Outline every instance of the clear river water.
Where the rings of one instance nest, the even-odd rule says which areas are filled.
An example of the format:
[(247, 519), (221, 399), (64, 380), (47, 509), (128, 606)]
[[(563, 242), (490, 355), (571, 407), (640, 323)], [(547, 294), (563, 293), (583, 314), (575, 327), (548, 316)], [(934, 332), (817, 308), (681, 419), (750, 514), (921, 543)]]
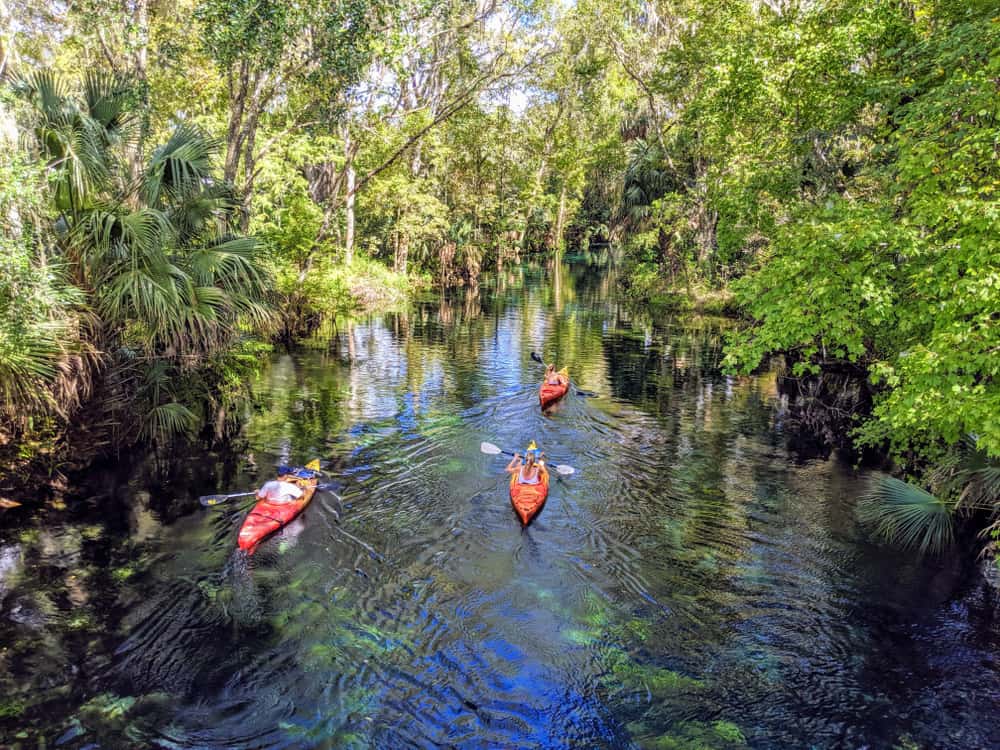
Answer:
[[(98, 465), (68, 492), (65, 510), (30, 501), (0, 517), (0, 746), (18, 748), (679, 748), (983, 748), (1000, 746), (1000, 626), (996, 588), (979, 574), (893, 552), (870, 539), (853, 514), (866, 475), (834, 457), (805, 459), (796, 450), (774, 369), (751, 377), (726, 377), (719, 368), (726, 320), (672, 316), (629, 307), (617, 295), (614, 271), (600, 255), (578, 255), (563, 263), (506, 270), (471, 292), (348, 324), (303, 348), (274, 354), (260, 370), (239, 436), (220, 449), (191, 448), (166, 457), (143, 453)], [(273, 476), (275, 466), (319, 457), (330, 475), (302, 516), (247, 557), (236, 552), (236, 534), (253, 501), (245, 496), (205, 510), (198, 495), (249, 490)], [(553, 482), (548, 503), (524, 529), (510, 506), (503, 458), (481, 453), (481, 441), (520, 450), (531, 440), (577, 473)], [(569, 368), (576, 386), (554, 410), (540, 412), (533, 350)]]

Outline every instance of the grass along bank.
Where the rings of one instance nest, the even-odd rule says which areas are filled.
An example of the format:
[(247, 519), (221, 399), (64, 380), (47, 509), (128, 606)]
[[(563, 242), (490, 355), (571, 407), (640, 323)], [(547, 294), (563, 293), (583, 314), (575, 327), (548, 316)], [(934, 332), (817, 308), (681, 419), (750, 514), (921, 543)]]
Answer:
[(313, 263), (306, 272), (287, 265), (275, 267), (275, 288), (278, 299), (277, 304), (281, 321), (278, 339), (290, 343), (308, 336), (318, 330), (323, 323), (343, 315), (380, 313), (399, 309), (409, 304), (415, 294), (431, 288), (432, 280), (428, 274), (399, 273), (378, 262), (358, 255), (349, 264), (323, 259)]
[(739, 310), (735, 296), (727, 287), (713, 287), (697, 277), (687, 279), (685, 283), (675, 283), (665, 276), (652, 264), (641, 263), (630, 266), (620, 283), (628, 299), (635, 303), (647, 304), (660, 311), (692, 312), (701, 314), (734, 317), (739, 316)]

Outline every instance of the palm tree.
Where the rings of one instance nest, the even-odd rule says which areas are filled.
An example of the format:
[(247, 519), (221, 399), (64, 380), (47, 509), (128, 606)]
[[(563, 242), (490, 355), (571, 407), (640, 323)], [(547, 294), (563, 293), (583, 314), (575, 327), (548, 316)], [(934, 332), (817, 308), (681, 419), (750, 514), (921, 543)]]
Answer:
[[(927, 477), (934, 493), (901, 480), (883, 475), (874, 479), (870, 488), (860, 500), (857, 511), (861, 521), (874, 527), (876, 533), (887, 541), (922, 554), (941, 554), (954, 544), (956, 517), (978, 516), (986, 520), (979, 537), (991, 537), (995, 540), (1000, 532), (1000, 459), (990, 456), (978, 446), (975, 436), (966, 436)], [(987, 544), (985, 551), (995, 545), (995, 541)]]
[(630, 144), (629, 157), (623, 177), (622, 189), (617, 218), (631, 231), (642, 231), (651, 216), (654, 201), (664, 196), (673, 186), (670, 173), (666, 168), (664, 152), (658, 143), (637, 138)]
[(129, 155), (135, 147), (136, 120), (130, 113), (130, 85), (117, 77), (90, 73), (77, 91), (49, 71), (39, 71), (20, 82), (19, 89), (34, 107), (37, 155), (46, 163), (51, 176), (55, 247), (72, 283), (83, 290), (97, 321), (91, 333), (109, 368), (106, 379), (118, 396), (127, 395), (118, 416), (125, 416), (141, 405), (139, 420), (130, 420), (133, 435), (155, 438), (189, 430), (197, 421), (171, 384), (174, 376), (194, 371), (210, 357), (231, 347), (243, 330), (268, 326), (272, 314), (266, 302), (269, 286), (256, 240), (232, 233), (237, 202), (229, 187), (215, 178), (214, 163), (220, 144), (192, 125), (179, 124), (165, 143), (154, 150), (137, 176), (129, 167)]

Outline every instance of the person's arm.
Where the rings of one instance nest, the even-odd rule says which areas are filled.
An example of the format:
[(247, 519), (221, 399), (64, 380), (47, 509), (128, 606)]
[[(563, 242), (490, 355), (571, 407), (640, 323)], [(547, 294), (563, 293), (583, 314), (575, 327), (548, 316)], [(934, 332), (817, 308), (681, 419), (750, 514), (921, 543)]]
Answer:
[(508, 473), (513, 473), (519, 470), (521, 465), (521, 460), (519, 454), (515, 452), (515, 453), (505, 470)]

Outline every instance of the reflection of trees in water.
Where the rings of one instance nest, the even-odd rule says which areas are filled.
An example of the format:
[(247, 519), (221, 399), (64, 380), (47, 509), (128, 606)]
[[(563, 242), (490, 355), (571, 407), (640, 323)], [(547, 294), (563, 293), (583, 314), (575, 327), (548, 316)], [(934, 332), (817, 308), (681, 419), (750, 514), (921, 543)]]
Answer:
[(612, 391), (616, 397), (635, 402), (659, 404), (662, 409), (668, 406), (671, 391), (680, 389), (689, 392), (707, 384), (723, 385), (726, 381), (718, 367), (722, 356), (724, 323), (703, 319), (670, 320), (662, 327), (619, 307), (614, 325), (603, 337), (603, 351), (608, 362)]
[(852, 460), (862, 457), (868, 458), (866, 452), (859, 450), (851, 438), (852, 431), (861, 418), (869, 414), (872, 407), (872, 394), (867, 378), (858, 373), (824, 373), (796, 378), (784, 372), (777, 379), (778, 390), (782, 397), (780, 410), (776, 418), (785, 435), (788, 448), (800, 458), (828, 458), (833, 450)]

